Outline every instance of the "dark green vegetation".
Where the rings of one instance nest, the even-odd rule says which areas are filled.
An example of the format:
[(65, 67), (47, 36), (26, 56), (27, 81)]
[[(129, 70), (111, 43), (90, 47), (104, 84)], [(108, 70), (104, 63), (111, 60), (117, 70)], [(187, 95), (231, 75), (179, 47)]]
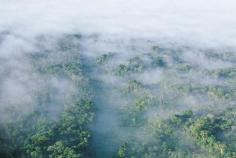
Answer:
[[(42, 158), (46, 157), (53, 158), (74, 158), (89, 157), (89, 153), (87, 152), (87, 148), (91, 134), (88, 129), (88, 125), (93, 119), (94, 114), (93, 109), (92, 95), (88, 87), (88, 79), (83, 74), (83, 70), (81, 62), (81, 58), (77, 48), (78, 44), (75, 43), (77, 39), (69, 36), (65, 39), (61, 39), (59, 47), (44, 56), (44, 52), (35, 54), (33, 53), (29, 55), (28, 60), (31, 60), (34, 70), (43, 78), (39, 79), (43, 82), (43, 88), (35, 92), (35, 104), (33, 109), (28, 113), (22, 115), (13, 109), (6, 109), (9, 117), (13, 120), (7, 120), (7, 122), (2, 122), (1, 131), (1, 157), (6, 157)], [(64, 80), (69, 83), (63, 87), (63, 91), (66, 91), (66, 96), (59, 95), (65, 99), (59, 98), (59, 101), (54, 94), (58, 93), (58, 89), (52, 85), (51, 78)], [(63, 60), (56, 59), (50, 62), (50, 55), (54, 55), (53, 54), (63, 58)]]
[(146, 129), (142, 129), (147, 136), (147, 138), (141, 138), (141, 140), (131, 141), (126, 142), (120, 146), (117, 152), (118, 157), (129, 157), (140, 158), (145, 157), (149, 158), (156, 157), (186, 158), (193, 157), (212, 157), (216, 158), (219, 157), (223, 157), (232, 158), (236, 156), (235, 139), (235, 129), (233, 129), (235, 118), (234, 114), (235, 110), (230, 109), (226, 109), (225, 111), (217, 113), (210, 112), (206, 112), (203, 114), (199, 114), (195, 115), (190, 111), (186, 111), (180, 114), (174, 115), (167, 119), (161, 120), (156, 120), (151, 123)]
[[(35, 73), (37, 82), (30, 89), (32, 102), (28, 105), (9, 105), (1, 111), (3, 115), (0, 124), (0, 157), (7, 158), (130, 158), (236, 158), (236, 102), (235, 98), (236, 82), (236, 75), (235, 66), (236, 56), (232, 53), (219, 51), (184, 48), (160, 47), (146, 41), (142, 41), (145, 48), (140, 47), (140, 43), (134, 40), (132, 45), (125, 43), (120, 53), (120, 46), (116, 46), (116, 42), (107, 42), (106, 52), (101, 48), (89, 55), (91, 46), (86, 43), (99, 44), (99, 37), (82, 37), (78, 35), (68, 35), (57, 40), (51, 47), (47, 45), (48, 38), (41, 36), (37, 44), (38, 52), (27, 53), (24, 57), (30, 65), (30, 74)], [(124, 47), (130, 54), (123, 53)], [(19, 107), (28, 107), (27, 111)]]

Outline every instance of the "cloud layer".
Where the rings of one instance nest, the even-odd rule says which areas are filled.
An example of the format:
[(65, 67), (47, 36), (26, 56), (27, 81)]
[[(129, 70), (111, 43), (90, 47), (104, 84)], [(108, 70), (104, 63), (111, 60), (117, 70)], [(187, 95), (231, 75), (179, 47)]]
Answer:
[(132, 0), (128, 1), (122, 0), (88, 0), (84, 1), (80, 0), (46, 0), (38, 1), (24, 0), (20, 1), (14, 0), (2, 0), (0, 5), (1, 15), (0, 30), (9, 30), (25, 36), (41, 33), (58, 33), (71, 32), (117, 34), (121, 36), (128, 35), (137, 37), (151, 37), (162, 41), (186, 43), (199, 46), (208, 45), (213, 46), (217, 45), (234, 46), (236, 41), (236, 33), (235, 29), (236, 23), (236, 2), (232, 0), (224, 1), (216, 0), (183, 0), (179, 1), (173, 0)]

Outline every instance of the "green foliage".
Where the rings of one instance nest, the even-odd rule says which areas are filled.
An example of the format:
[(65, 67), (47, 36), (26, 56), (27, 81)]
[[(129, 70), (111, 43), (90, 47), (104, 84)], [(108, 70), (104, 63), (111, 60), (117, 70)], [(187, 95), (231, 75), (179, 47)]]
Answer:
[(164, 67), (168, 66), (167, 65), (167, 64), (162, 57), (157, 57), (153, 62), (152, 64), (155, 66)]
[(126, 158), (127, 156), (127, 143), (125, 143), (121, 145), (118, 150), (117, 154), (119, 158)]
[(129, 70), (128, 66), (127, 66), (123, 64), (122, 64), (118, 66), (117, 70), (117, 74), (120, 75), (125, 75)]
[(228, 98), (232, 97), (232, 91), (224, 87), (220, 86), (208, 86), (207, 89), (207, 91), (210, 96), (214, 96), (221, 99), (230, 99)]
[(152, 46), (152, 50), (156, 52), (161, 52), (165, 50), (166, 49), (159, 47), (161, 46)]
[(90, 138), (90, 134), (89, 133), (86, 129), (86, 125), (93, 120), (93, 112), (92, 114), (91, 109), (92, 103), (89, 101), (82, 101), (81, 103), (77, 103), (67, 109), (66, 110), (62, 115), (61, 121), (59, 123), (57, 128), (59, 129), (61, 137), (66, 138), (66, 140), (65, 141), (72, 146), (77, 149), (84, 149), (88, 144), (88, 139)]
[(144, 65), (143, 61), (138, 57), (133, 57), (135, 58), (131, 58), (128, 62), (127, 64), (120, 64), (116, 70), (116, 74), (122, 76), (130, 73), (134, 73), (134, 72), (136, 73), (141, 72), (143, 71), (145, 66)]
[(76, 154), (76, 151), (71, 148), (66, 147), (65, 143), (62, 141), (58, 141), (53, 145), (48, 147), (48, 151), (50, 154), (49, 153), (49, 158), (81, 158), (81, 155), (80, 154)]
[(179, 115), (179, 114), (174, 115), (171, 119), (171, 123), (172, 123), (177, 126), (182, 125), (182, 124), (187, 122), (190, 121), (191, 117), (192, 119), (193, 113), (191, 110), (187, 110), (189, 111), (184, 111), (183, 113)]
[(188, 72), (192, 69), (194, 68), (190, 65), (188, 64), (180, 64), (177, 66), (177, 70), (181, 71), (182, 72)]
[(96, 63), (100, 65), (104, 64), (115, 55), (112, 53), (107, 53), (109, 54), (104, 54), (100, 56), (96, 59)]
[(127, 93), (137, 91), (143, 87), (141, 83), (142, 82), (140, 82), (136, 80), (129, 80), (126, 88), (125, 89), (125, 90)]
[(199, 118), (191, 124), (189, 128), (191, 135), (195, 138), (197, 143), (210, 153), (214, 154), (219, 157), (228, 157), (227, 155), (231, 155), (230, 158), (234, 154), (229, 152), (227, 148), (227, 144), (222, 143), (220, 140), (219, 136), (221, 136), (224, 131), (230, 129), (232, 125), (232, 122), (225, 119), (221, 117), (213, 116), (215, 115), (212, 115), (208, 116), (203, 116)]
[(232, 78), (236, 77), (236, 68), (232, 67), (234, 68), (229, 68), (221, 69), (213, 71), (214, 74), (219, 78), (224, 78), (222, 79), (228, 78)]
[(71, 157), (71, 158), (83, 156), (86, 148), (88, 145), (90, 137), (90, 133), (87, 129), (87, 125), (93, 120), (92, 103), (89, 101), (83, 101), (83, 100), (71, 106), (70, 106), (65, 110), (61, 116), (60, 120), (57, 122), (47, 122), (41, 123), (40, 118), (37, 118), (36, 115), (32, 115), (35, 117), (34, 124), (31, 128), (27, 127), (23, 131), (19, 131), (22, 127), (26, 125), (26, 120), (32, 122), (32, 118), (30, 119), (29, 117), (25, 120), (20, 121), (15, 124), (11, 127), (8, 128), (11, 132), (12, 139), (16, 145), (13, 150), (17, 155), (21, 155), (25, 157), (39, 158), (43, 157), (60, 157), (64, 158)]
[(73, 35), (67, 34), (69, 35), (66, 35), (60, 39), (58, 40), (58, 44), (59, 50), (64, 52), (78, 50), (79, 48), (78, 41), (82, 36), (79, 34)]
[(4, 126), (3, 128), (0, 124), (0, 157), (7, 158), (12, 158), (12, 156), (11, 149), (12, 151), (11, 142), (10, 144), (8, 136), (7, 134), (4, 128)]
[(133, 57), (135, 58), (131, 58), (128, 62), (128, 67), (129, 71), (136, 72), (142, 72), (144, 68), (144, 65), (140, 57)]
[(174, 85), (172, 88), (177, 91), (180, 95), (195, 94), (203, 95), (211, 97), (218, 99), (230, 99), (233, 95), (233, 91), (229, 88), (225, 86), (217, 85), (206, 85), (208, 86), (193, 84), (180, 84), (178, 85)]
[(44, 70), (47, 73), (53, 74), (68, 75), (73, 75), (71, 74), (77, 75), (81, 74), (81, 66), (79, 62), (72, 62), (70, 63), (66, 63), (60, 64), (50, 65), (45, 67)]
[[(216, 114), (207, 113), (200, 115), (196, 115), (190, 110), (185, 111), (179, 114), (174, 115), (168, 119), (164, 120), (156, 120), (151, 123), (151, 126), (146, 127), (148, 134), (148, 138), (144, 139), (143, 137), (140, 141), (135, 141), (131, 140), (125, 143), (125, 146), (120, 146), (119, 150), (122, 156), (123, 152), (130, 157), (140, 158), (144, 157), (153, 158), (157, 157), (184, 158), (188, 158), (192, 157), (201, 158), (207, 157), (216, 158), (233, 158), (236, 156), (234, 147), (231, 147), (232, 144), (224, 142), (226, 139), (226, 133), (231, 130), (233, 125), (232, 118), (231, 114), (233, 114), (232, 109), (226, 109), (224, 113)], [(188, 139), (184, 140), (187, 135)]]
[[(203, 66), (185, 60), (183, 52), (190, 48), (163, 48), (159, 46), (150, 47), (147, 51), (132, 57), (119, 65), (108, 64), (116, 60), (113, 53), (104, 54), (93, 60), (87, 59), (86, 55), (80, 54), (79, 40), (82, 35), (67, 35), (59, 40), (54, 49), (42, 48), (41, 52), (26, 55), (32, 65), (35, 76), (39, 76), (42, 87), (36, 87), (31, 98), (36, 100), (28, 111), (11, 107), (7, 108), (6, 112), (10, 119), (0, 123), (0, 158), (78, 158), (99, 157), (96, 152), (101, 153), (100, 157), (131, 158), (236, 158), (235, 128), (236, 124), (235, 99), (235, 78), (236, 72), (234, 67), (210, 70)], [(209, 52), (204, 52), (207, 58), (214, 60), (230, 61), (232, 65), (234, 60), (224, 56), (219, 53)], [(65, 81), (65, 86), (62, 85), (63, 96), (59, 95), (56, 88), (50, 82), (52, 78)], [(118, 75), (112, 83), (109, 78), (101, 80), (105, 76)], [(157, 76), (153, 70), (160, 70), (161, 74), (158, 79), (152, 77)], [(140, 78), (150, 71), (144, 80)], [(182, 109), (190, 109), (181, 113)], [(145, 71), (144, 75), (137, 74)], [(215, 83), (210, 83), (213, 78)]]
[[(49, 58), (51, 54), (49, 50), (48, 56), (44, 56), (30, 57), (32, 62), (34, 65), (35, 72), (42, 76), (45, 76), (45, 84), (49, 88), (43, 89), (35, 94), (36, 103), (30, 112), (19, 114), (19, 112), (13, 110), (9, 110), (9, 115), (16, 120), (5, 123), (5, 128), (6, 132), (3, 137), (7, 137), (9, 134), (9, 140), (3, 143), (11, 147), (7, 152), (8, 157), (40, 158), (83, 158), (87, 157), (87, 149), (91, 135), (88, 126), (93, 121), (93, 108), (92, 97), (88, 87), (88, 83), (85, 76), (83, 76), (83, 65), (81, 65), (81, 59), (78, 50), (77, 36), (67, 36), (66, 38), (59, 41), (58, 54), (64, 60), (59, 59), (51, 61)], [(67, 91), (69, 92), (63, 103), (56, 102), (57, 105), (52, 104), (53, 100), (53, 93), (56, 93), (50, 85), (47, 85), (47, 78), (53, 77), (60, 78), (66, 78), (76, 89), (76, 91)], [(52, 109), (57, 114), (51, 113)]]

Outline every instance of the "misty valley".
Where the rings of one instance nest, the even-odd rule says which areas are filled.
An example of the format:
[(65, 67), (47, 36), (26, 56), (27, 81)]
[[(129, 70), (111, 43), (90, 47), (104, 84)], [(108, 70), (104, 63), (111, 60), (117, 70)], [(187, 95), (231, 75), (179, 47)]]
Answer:
[(0, 33), (0, 50), (17, 51), (12, 57), (6, 53), (0, 56), (0, 158), (7, 158), (236, 158), (236, 53), (230, 48), (211, 48), (168, 43), (142, 38), (103, 37), (97, 34), (86, 35), (78, 34), (46, 35), (39, 35), (30, 41), (22, 37), (8, 32)]

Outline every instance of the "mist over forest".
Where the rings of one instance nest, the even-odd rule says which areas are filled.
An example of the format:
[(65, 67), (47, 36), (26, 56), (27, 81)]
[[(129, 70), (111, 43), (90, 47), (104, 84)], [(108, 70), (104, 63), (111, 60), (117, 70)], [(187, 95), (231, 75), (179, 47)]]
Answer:
[(42, 0), (37, 2), (29, 0), (0, 0), (0, 158), (236, 158), (236, 18), (236, 2), (232, 0), (225, 1), (215, 0), (128, 0)]

